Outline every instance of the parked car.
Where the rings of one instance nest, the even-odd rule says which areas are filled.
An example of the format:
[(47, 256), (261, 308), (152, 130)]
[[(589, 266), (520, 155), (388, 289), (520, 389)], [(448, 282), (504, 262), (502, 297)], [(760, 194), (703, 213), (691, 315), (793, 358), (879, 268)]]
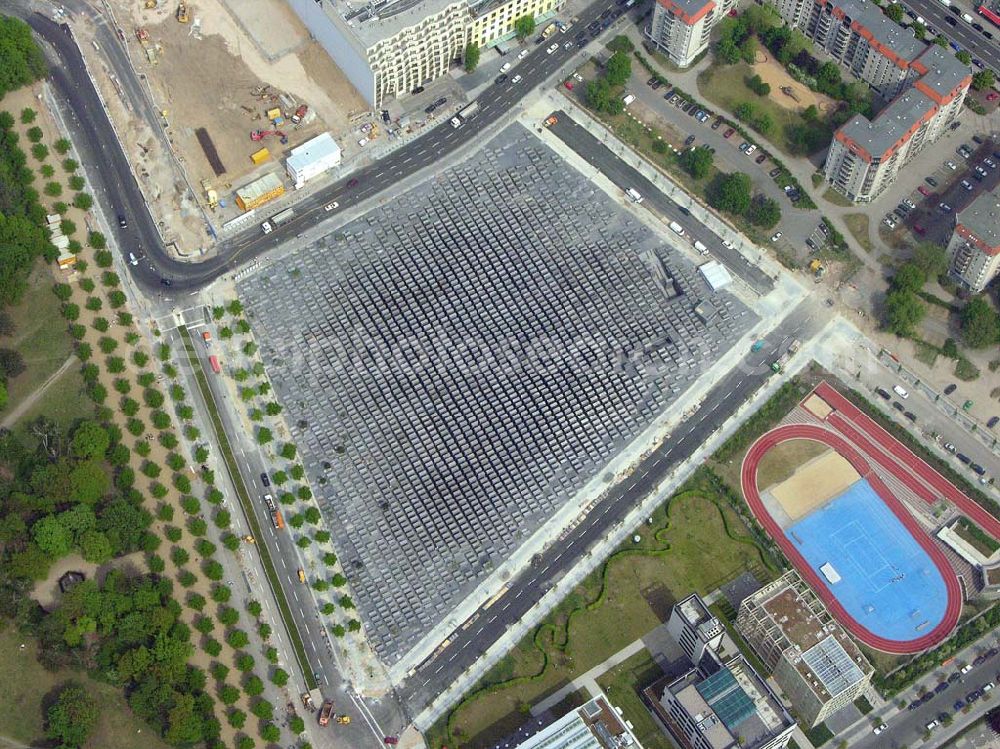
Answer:
[(765, 153), (761, 153), (755, 160), (756, 163), (759, 164), (763, 163), (767, 158), (767, 154)]
[(776, 167), (770, 171), (769, 175), (772, 179), (778, 176), (781, 172), (781, 168), (780, 167)]
[[(957, 449), (955, 445), (950, 442), (946, 442), (943, 446), (947, 451), (952, 453), (956, 453)], [(960, 679), (960, 675), (956, 675), (959, 677)]]
[(945, 213), (949, 213), (953, 210), (950, 205), (944, 202), (940, 202), (938, 207), (941, 212)]
[(717, 118), (713, 123), (711, 127), (711, 129), (716, 130), (722, 125), (723, 121), (721, 118)]
[(732, 128), (729, 128), (724, 132), (723, 137), (726, 139), (730, 138), (733, 134), (736, 131)]
[(687, 137), (684, 142), (684, 146), (689, 146), (693, 144), (696, 139), (696, 136), (692, 134)]
[(937, 187), (938, 183), (937, 182), (933, 177), (929, 176), (925, 178), (925, 182), (928, 184), (933, 187)]
[(744, 153), (746, 153), (748, 148), (750, 144), (746, 142), (742, 142), (740, 146), (739, 145), (739, 150)]
[(779, 231), (774, 234), (773, 234), (771, 238), (771, 242), (777, 242), (783, 235), (781, 231)]
[(499, 85), (505, 82), (508, 78), (507, 73), (502, 73), (495, 78), (495, 84)]
[(1000, 416), (994, 416), (989, 419), (987, 423), (987, 427), (991, 429), (995, 427), (1000, 421)]
[(964, 179), (960, 183), (962, 187), (968, 191), (972, 191), (973, 187), (971, 183), (968, 180)]
[(753, 144), (750, 144), (748, 148), (746, 149), (745, 153), (748, 157), (749, 156), (757, 150), (757, 146)]
[(951, 170), (953, 171), (957, 169), (957, 167), (951, 160), (945, 162), (945, 166)]
[(262, 472), (260, 475), (261, 482), (264, 487), (270, 487), (270, 480), (266, 472)]
[(931, 191), (924, 185), (920, 185), (917, 189), (920, 194), (926, 197), (932, 195)]
[(876, 394), (888, 401), (891, 397), (888, 391), (878, 386), (875, 390)]
[(944, 394), (949, 395), (957, 389), (957, 385), (955, 383), (951, 383), (944, 388)]

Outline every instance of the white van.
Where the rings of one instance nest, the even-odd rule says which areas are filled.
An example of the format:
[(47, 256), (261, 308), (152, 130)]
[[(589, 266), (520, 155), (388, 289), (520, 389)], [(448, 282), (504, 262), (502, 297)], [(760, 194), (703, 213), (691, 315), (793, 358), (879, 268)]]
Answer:
[(634, 102), (636, 97), (632, 94), (628, 94), (623, 97), (623, 102), (625, 106), (627, 106)]
[(501, 74), (502, 73), (506, 73), (511, 67), (511, 63), (509, 62), (505, 62), (500, 69)]
[(684, 236), (685, 232), (683, 227), (675, 221), (671, 221), (669, 224), (669, 228), (673, 231), (680, 236)]
[(709, 251), (706, 245), (699, 241), (695, 239), (694, 247), (700, 254), (704, 255), (708, 255)]
[(908, 391), (898, 385), (894, 385), (893, 390), (899, 397), (905, 400), (909, 397)]
[(643, 202), (643, 198), (639, 192), (632, 188), (628, 188), (626, 191), (626, 194), (634, 203), (639, 204)]

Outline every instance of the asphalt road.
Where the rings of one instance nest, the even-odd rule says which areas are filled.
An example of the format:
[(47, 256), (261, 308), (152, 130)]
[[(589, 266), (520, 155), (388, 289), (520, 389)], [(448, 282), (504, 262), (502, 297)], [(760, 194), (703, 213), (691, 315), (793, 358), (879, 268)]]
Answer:
[[(566, 34), (557, 34), (543, 44), (528, 43), (532, 53), (513, 64), (506, 82), (490, 86), (478, 99), (480, 110), (463, 128), (455, 129), (446, 121), (369, 166), (356, 171), (336, 183), (296, 203), (294, 219), (265, 236), (257, 225), (217, 245), (217, 255), (196, 263), (181, 262), (171, 257), (160, 243), (159, 236), (139, 190), (68, 27), (16, 5), (11, 9), (24, 17), (49, 48), (55, 88), (76, 114), (74, 140), (85, 159), (99, 170), (95, 194), (110, 215), (128, 217), (129, 228), (115, 232), (123, 253), (142, 251), (144, 259), (130, 270), (138, 286), (175, 295), (200, 289), (219, 276), (290, 239), (331, 215), (323, 206), (336, 201), (342, 211), (397, 185), (399, 181), (439, 161), (465, 144), (476, 141), (483, 130), (515, 108), (525, 95), (549, 78), (580, 51), (575, 44), (568, 49), (562, 46), (549, 55), (546, 46), (553, 43), (565, 44), (603, 13), (621, 14), (621, 9), (611, 0), (598, 0), (578, 14), (578, 20)], [(117, 70), (120, 79), (128, 92), (138, 85), (130, 68)], [(170, 283), (169, 291), (160, 287), (163, 279)]]
[(806, 301), (792, 311), (766, 339), (764, 347), (756, 353), (750, 353), (709, 391), (695, 412), (675, 429), (668, 441), (662, 443), (592, 509), (587, 517), (537, 556), (529, 568), (509, 581), (506, 593), (486, 609), (480, 609), (469, 626), (454, 632), (447, 647), (418, 666), (414, 674), (398, 688), (399, 694), (416, 714), (441, 691), (441, 685), (450, 683), (463, 672), (504, 633), (507, 628), (519, 620), (552, 585), (554, 581), (569, 571), (588, 550), (602, 542), (612, 527), (621, 523), (626, 515), (646, 498), (669, 473), (686, 460), (772, 376), (770, 364), (796, 338), (805, 340), (813, 336), (826, 322), (825, 316), (812, 301)]
[[(310, 672), (316, 674), (319, 687), (325, 698), (334, 699), (335, 712), (349, 714), (353, 720), (349, 726), (331, 725), (327, 732), (333, 741), (355, 747), (382, 743), (382, 737), (397, 733), (409, 721), (391, 695), (365, 708), (337, 667), (332, 651), (332, 641), (318, 612), (310, 588), (298, 581), (298, 569), (303, 566), (290, 529), (276, 530), (262, 495), (269, 493), (276, 498), (279, 493), (274, 486), (264, 487), (259, 475), (273, 470), (256, 444), (245, 438), (245, 432), (236, 420), (224, 382), (212, 371), (208, 359), (215, 349), (200, 343), (200, 332), (209, 329), (219, 341), (218, 331), (214, 325), (206, 328), (201, 308), (194, 308), (184, 313), (192, 336), (197, 360), (191, 366), (200, 366), (206, 377), (248, 493), (263, 537), (255, 541), (266, 544), (271, 555), (280, 584), (304, 647)], [(184, 345), (176, 331), (171, 346), (180, 350)], [(188, 389), (200, 398), (200, 391), (192, 380)], [(266, 585), (262, 571), (255, 584)], [(278, 505), (287, 518), (288, 510)], [(302, 715), (309, 721), (317, 716)], [(232, 497), (232, 508), (239, 501)], [(254, 547), (248, 546), (249, 553), (253, 554)]]
[[(974, 23), (981, 25), (984, 29), (993, 35), (994, 39), (989, 39), (937, 0), (904, 0), (903, 5), (925, 20), (927, 25), (957, 44), (960, 48), (969, 51), (973, 58), (981, 60), (986, 67), (1000, 73), (1000, 29), (992, 25), (988, 20), (973, 12), (969, 11)], [(955, 21), (954, 27), (944, 20), (949, 17)]]
[[(965, 699), (970, 693), (1000, 679), (1000, 657), (994, 656), (986, 659), (966, 674), (958, 674), (958, 679), (915, 710), (905, 709), (886, 718), (878, 718), (888, 727), (876, 737), (871, 727), (855, 734), (857, 738), (849, 738), (852, 749), (899, 749), (918, 746), (923, 742), (927, 724), (945, 714), (951, 715), (953, 722), (950, 726), (938, 725), (931, 730), (931, 746), (945, 746), (950, 738), (996, 705), (996, 697), (975, 699), (967, 713), (955, 709), (959, 700), (967, 703)], [(939, 669), (896, 698), (911, 702), (917, 697), (917, 693), (933, 689), (938, 684), (954, 677), (966, 660), (958, 657), (954, 665)], [(962, 655), (972, 658), (985, 652), (988, 646), (994, 646), (996, 637), (991, 637), (982, 644), (972, 648)], [(887, 707), (868, 716), (876, 717), (896, 708)]]
[(558, 122), (550, 127), (551, 131), (579, 155), (622, 189), (635, 188), (644, 198), (643, 204), (653, 209), (662, 216), (665, 223), (675, 221), (684, 227), (686, 235), (705, 244), (713, 256), (725, 264), (730, 271), (742, 278), (759, 294), (767, 294), (773, 287), (773, 280), (758, 267), (752, 264), (736, 249), (725, 247), (719, 237), (707, 227), (695, 219), (686, 208), (677, 204), (638, 171), (626, 163), (600, 140), (574, 121), (569, 115), (560, 110), (556, 112)]

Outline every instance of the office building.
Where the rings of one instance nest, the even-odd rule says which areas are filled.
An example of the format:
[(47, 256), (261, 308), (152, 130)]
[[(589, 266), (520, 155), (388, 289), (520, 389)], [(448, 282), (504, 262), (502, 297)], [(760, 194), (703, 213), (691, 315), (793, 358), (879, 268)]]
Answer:
[(991, 191), (982, 193), (969, 205), (957, 214), (955, 229), (947, 247), (952, 277), (972, 292), (981, 292), (995, 278), (1000, 270), (1000, 186)]
[(618, 712), (608, 701), (605, 695), (600, 694), (516, 746), (515, 749), (642, 749), (642, 747)]
[(736, 0), (656, 0), (649, 25), (643, 30), (650, 43), (669, 58), (678, 67), (687, 67), (707, 48), (712, 29), (736, 4)]
[(681, 647), (690, 661), (696, 663), (700, 661), (706, 649), (719, 650), (725, 630), (718, 619), (711, 614), (697, 594), (693, 594), (674, 605), (667, 623), (667, 631)]
[(303, 187), (307, 181), (339, 165), (341, 161), (341, 150), (329, 132), (325, 132), (294, 148), (286, 160), (286, 170), (296, 189)]
[(811, 589), (793, 569), (745, 599), (740, 606), (736, 626), (746, 642), (768, 668), (772, 669), (772, 675), (805, 723), (815, 725), (864, 694), (870, 684), (873, 669), (853, 641), (834, 619)]
[(370, 106), (380, 108), (387, 97), (408, 92), (446, 74), (451, 66), (461, 61), (467, 43), (474, 40), (483, 48), (513, 35), (513, 23), (516, 18), (530, 14), (538, 19), (552, 15), (565, 0), (383, 0), (376, 0), (364, 5), (338, 4), (329, 0), (287, 0), (294, 11)]
[(663, 679), (647, 688), (644, 693), (654, 712), (679, 746), (694, 749), (782, 749), (787, 746), (795, 727), (795, 722), (766, 682), (743, 657), (719, 620), (711, 614), (699, 596), (692, 595), (674, 605), (667, 623), (667, 631), (683, 650), (691, 667), (678, 677)]

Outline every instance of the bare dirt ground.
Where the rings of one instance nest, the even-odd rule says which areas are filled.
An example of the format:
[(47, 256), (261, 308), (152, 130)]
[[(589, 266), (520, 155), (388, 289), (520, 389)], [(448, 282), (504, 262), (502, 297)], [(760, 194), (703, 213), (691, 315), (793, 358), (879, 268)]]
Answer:
[[(233, 187), (246, 183), (256, 171), (279, 171), (277, 160), (291, 148), (327, 129), (337, 137), (351, 133), (348, 116), (366, 110), (365, 102), (282, 0), (259, 0), (247, 4), (220, 0), (202, 0), (190, 6), (191, 24), (180, 24), (174, 17), (176, 3), (162, 3), (151, 11), (135, 0), (111, 0), (115, 16), (124, 33), (137, 73), (146, 76), (157, 111), (166, 111), (166, 126), (173, 150), (186, 171), (193, 193), (189, 191), (171, 158), (163, 152), (148, 123), (140, 119), (117, 90), (109, 74), (95, 75), (114, 117), (167, 242), (176, 241), (185, 255), (210, 243), (199, 203), (206, 204), (200, 180), (209, 179), (225, 201)], [(312, 112), (300, 126), (282, 126), (290, 141), (284, 147), (273, 136), (258, 144), (249, 139), (251, 129), (267, 129), (264, 110), (277, 106), (290, 115), (291, 104), (306, 103)], [(202, 126), (208, 131), (227, 171), (217, 179), (196, 138), (194, 131)], [(255, 167), (248, 157), (265, 144), (273, 156), (264, 168)], [(136, 28), (146, 29), (156, 62), (150, 62), (135, 36)], [(101, 70), (100, 54), (86, 46), (87, 61)], [(271, 87), (264, 100), (252, 93), (265, 85)], [(225, 218), (219, 215), (212, 222), (221, 223)]]
[[(814, 105), (822, 112), (826, 112), (836, 108), (836, 102), (824, 95), (812, 91), (808, 87), (792, 78), (780, 64), (772, 59), (765, 53), (758, 51), (757, 60), (752, 66), (753, 72), (760, 76), (762, 80), (771, 86), (771, 92), (769, 98), (781, 107), (792, 111), (801, 112), (809, 106)], [(794, 97), (783, 92), (782, 88), (790, 89)]]

